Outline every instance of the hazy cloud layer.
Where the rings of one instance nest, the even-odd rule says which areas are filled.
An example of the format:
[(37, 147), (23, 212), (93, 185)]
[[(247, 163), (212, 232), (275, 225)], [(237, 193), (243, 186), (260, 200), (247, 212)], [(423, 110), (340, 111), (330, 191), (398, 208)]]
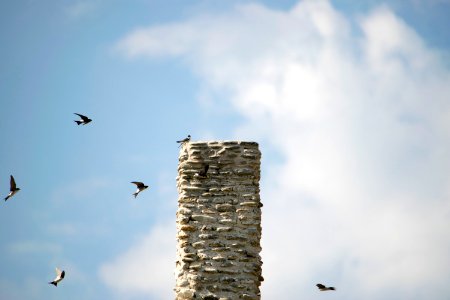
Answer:
[(50, 255), (60, 254), (62, 250), (61, 245), (53, 243), (33, 241), (32, 239), (27, 241), (22, 241), (16, 242), (7, 246), (8, 252), (14, 255), (19, 255), (39, 253), (52, 254)]
[(93, 0), (83, 0), (81, 1), (76, 1), (72, 3), (68, 6), (66, 8), (66, 14), (70, 17), (74, 19), (78, 19), (87, 15), (91, 14), (96, 9), (99, 4), (99, 1)]
[[(218, 15), (201, 15), (183, 22), (134, 30), (120, 42), (117, 48), (129, 57), (177, 56), (181, 58), (210, 90), (228, 95), (230, 105), (249, 121), (241, 128), (236, 128), (236, 137), (256, 139), (282, 155), (283, 163), (277, 164), (263, 153), (264, 172), (263, 197), (263, 274), (266, 279), (262, 286), (264, 299), (308, 299), (317, 293), (314, 286), (318, 281), (339, 287), (334, 299), (443, 299), (449, 295), (450, 237), (447, 232), (450, 227), (450, 102), (450, 73), (437, 50), (428, 48), (425, 41), (387, 7), (382, 6), (368, 14), (350, 18), (337, 11), (326, 1), (303, 1), (288, 11), (276, 11), (257, 5), (238, 6), (232, 11)], [(140, 245), (111, 264), (116, 274), (132, 273), (138, 270), (155, 268), (152, 251), (140, 251)], [(134, 290), (163, 293), (158, 285), (149, 284), (148, 278), (142, 284), (103, 275), (110, 285), (122, 291)], [(143, 243), (148, 248), (154, 247), (154, 232)], [(166, 255), (173, 253), (172, 244), (167, 243), (168, 249), (160, 251)]]

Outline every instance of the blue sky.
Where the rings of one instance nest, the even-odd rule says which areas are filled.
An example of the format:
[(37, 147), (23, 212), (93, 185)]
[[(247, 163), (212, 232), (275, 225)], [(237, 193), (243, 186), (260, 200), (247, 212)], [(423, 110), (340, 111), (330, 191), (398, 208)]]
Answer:
[[(22, 190), (0, 208), (0, 299), (173, 299), (175, 248), (176, 177), (178, 150), (175, 140), (191, 134), (194, 140), (250, 140), (259, 142), (262, 151), (263, 251), (263, 299), (325, 299), (446, 299), (449, 293), (450, 163), (450, 35), (449, 30), (450, 2), (445, 0), (375, 1), (182, 1), (112, 1), (98, 0), (69, 1), (1, 1), (0, 5), (0, 81), (0, 136), (1, 140), (0, 175), (3, 197), (8, 194), (11, 173)], [(67, 277), (58, 288), (48, 285), (56, 266), (66, 270)], [(318, 281), (338, 287), (336, 294), (318, 294), (314, 286)], [(151, 187), (133, 200), (133, 180), (143, 181)], [(75, 126), (75, 111), (93, 118), (88, 126)]]

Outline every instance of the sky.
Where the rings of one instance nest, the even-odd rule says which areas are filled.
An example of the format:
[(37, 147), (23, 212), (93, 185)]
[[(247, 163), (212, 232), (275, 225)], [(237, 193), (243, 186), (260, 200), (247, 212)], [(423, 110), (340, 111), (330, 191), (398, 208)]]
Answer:
[[(175, 215), (177, 207), (176, 176), (179, 150), (175, 141), (191, 134), (194, 140), (242, 140), (258, 142), (262, 153), (261, 177), (263, 270), (262, 299), (412, 299), (447, 299), (450, 294), (450, 154), (450, 0), (394, 0), (390, 1), (310, 0), (295, 1), (193, 0), (99, 0), (49, 1), (20, 0), (0, 2), (0, 140), (0, 191), (5, 197), (9, 191), (9, 176), (13, 174), (20, 191), (0, 207), (0, 299), (174, 299), (176, 247)], [(56, 288), (48, 283), (55, 277), (54, 267), (66, 270), (66, 278)], [(134, 199), (132, 181), (142, 181), (151, 186)], [(76, 126), (77, 112), (94, 119), (88, 126)], [(336, 287), (336, 292), (319, 293), (314, 285), (318, 282)]]

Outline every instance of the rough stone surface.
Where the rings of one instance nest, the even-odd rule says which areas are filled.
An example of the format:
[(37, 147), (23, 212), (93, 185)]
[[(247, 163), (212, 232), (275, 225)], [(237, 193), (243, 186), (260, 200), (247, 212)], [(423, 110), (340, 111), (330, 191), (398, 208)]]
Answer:
[[(262, 263), (260, 255), (261, 223), (261, 203), (259, 193), (260, 165), (261, 154), (256, 142), (225, 141), (221, 142), (213, 141), (211, 142), (193, 142), (183, 145), (180, 151), (177, 181), (177, 187), (179, 192), (177, 218), (177, 259), (175, 273), (177, 277), (175, 291), (177, 300), (200, 299), (211, 299), (223, 300), (244, 299), (257, 300), (261, 298), (259, 289), (262, 279)], [(205, 164), (210, 164), (206, 176), (199, 176), (199, 172), (204, 168)]]

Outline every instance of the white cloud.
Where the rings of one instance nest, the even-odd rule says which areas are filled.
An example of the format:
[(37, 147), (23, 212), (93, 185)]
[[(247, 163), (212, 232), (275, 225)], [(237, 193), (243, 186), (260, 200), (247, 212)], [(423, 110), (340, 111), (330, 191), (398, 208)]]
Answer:
[(119, 42), (118, 49), (130, 57), (179, 56), (188, 64), (206, 87), (217, 93), (226, 93), (233, 108), (248, 120), (244, 127), (236, 129), (236, 134), (263, 141), (262, 145), (278, 151), (283, 157), (283, 163), (277, 165), (263, 153), (263, 164), (268, 164), (263, 173), (263, 274), (266, 279), (262, 286), (263, 299), (280, 299), (311, 298), (316, 292), (313, 285), (320, 281), (338, 286), (337, 299), (444, 299), (449, 293), (450, 238), (447, 233), (450, 225), (449, 183), (450, 155), (450, 74), (437, 51), (429, 48), (421, 37), (407, 24), (386, 7), (380, 7), (370, 13), (354, 19), (337, 11), (326, 1), (302, 1), (287, 12), (271, 10), (256, 4), (236, 7), (233, 11), (217, 15), (203, 15), (178, 23), (138, 29)]
[(151, 295), (158, 299), (173, 299), (173, 292), (171, 293), (175, 284), (174, 274), (175, 266), (175, 254), (176, 244), (175, 237), (176, 233), (175, 228), (175, 224), (160, 225), (153, 228), (150, 233), (141, 239), (125, 253), (114, 260), (103, 265), (100, 269), (99, 274), (102, 280), (112, 289), (120, 293), (120, 300), (126, 295), (128, 300), (133, 296), (145, 294)]

